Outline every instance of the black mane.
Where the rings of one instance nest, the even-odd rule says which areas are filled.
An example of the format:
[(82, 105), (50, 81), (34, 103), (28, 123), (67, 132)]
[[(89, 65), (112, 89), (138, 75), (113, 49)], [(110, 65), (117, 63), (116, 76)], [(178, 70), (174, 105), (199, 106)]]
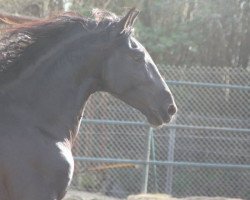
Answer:
[[(16, 68), (15, 65), (19, 58), (27, 51), (36, 45), (39, 46), (39, 49), (44, 48), (41, 46), (52, 46), (54, 42), (58, 41), (59, 39), (63, 40), (66, 33), (70, 31), (73, 27), (77, 26), (81, 28), (82, 34), (92, 31), (103, 31), (112, 24), (118, 21), (119, 19), (115, 14), (108, 12), (95, 9), (93, 12), (93, 18), (85, 18), (77, 14), (69, 12), (49, 19), (45, 19), (37, 20), (30, 22), (18, 25), (9, 29), (6, 33), (0, 40), (0, 84), (7, 78), (7, 74), (13, 73), (14, 68)], [(34, 54), (34, 52), (30, 52), (30, 54)], [(14, 70), (20, 70), (19, 68)]]

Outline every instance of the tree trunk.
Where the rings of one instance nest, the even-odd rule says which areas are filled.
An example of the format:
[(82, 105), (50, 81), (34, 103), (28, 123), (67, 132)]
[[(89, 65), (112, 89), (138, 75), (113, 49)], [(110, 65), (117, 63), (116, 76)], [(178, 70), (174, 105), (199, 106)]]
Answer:
[(49, 16), (51, 16), (59, 13), (63, 11), (64, 11), (64, 5), (63, 0), (50, 0), (48, 6), (48, 10)]

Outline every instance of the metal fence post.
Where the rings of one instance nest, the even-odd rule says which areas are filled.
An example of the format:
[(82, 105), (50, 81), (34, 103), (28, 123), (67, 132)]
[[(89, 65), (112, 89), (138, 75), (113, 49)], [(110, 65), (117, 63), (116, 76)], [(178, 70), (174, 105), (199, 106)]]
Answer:
[(145, 161), (147, 162), (144, 167), (143, 176), (142, 186), (141, 193), (147, 193), (148, 184), (149, 168), (149, 163), (148, 163), (150, 160), (151, 144), (152, 137), (153, 133), (153, 128), (150, 127), (147, 137), (147, 147), (145, 155), (146, 155), (145, 157)]
[[(170, 162), (174, 162), (174, 156), (175, 140), (175, 136), (176, 128), (170, 128), (169, 140), (168, 149), (168, 161)], [(166, 193), (171, 195), (172, 193), (173, 174), (173, 166), (171, 165), (169, 166), (167, 166), (167, 171), (166, 182), (165, 191)], [(172, 122), (171, 124), (174, 125), (176, 122), (176, 117), (175, 117)]]
[[(153, 168), (154, 184), (154, 193), (158, 193), (158, 189), (157, 176), (157, 165), (155, 164), (153, 164)], [(156, 161), (155, 148), (155, 142), (154, 133), (152, 130), (153, 135), (152, 133), (151, 143), (152, 159), (153, 162)]]

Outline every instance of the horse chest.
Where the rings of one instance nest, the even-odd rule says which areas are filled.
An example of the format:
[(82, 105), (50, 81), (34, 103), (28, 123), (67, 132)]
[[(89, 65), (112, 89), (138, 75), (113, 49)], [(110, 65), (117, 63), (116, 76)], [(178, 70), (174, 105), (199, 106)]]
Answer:
[(61, 142), (57, 142), (52, 148), (48, 148), (44, 154), (44, 158), (42, 162), (38, 161), (43, 167), (43, 168), (40, 173), (44, 173), (50, 183), (55, 184), (63, 189), (67, 189), (65, 188), (70, 184), (73, 174), (74, 166), (74, 162), (71, 150), (65, 143)]
[[(12, 138), (8, 137), (0, 142), (1, 146), (0, 161), (0, 170), (3, 170), (5, 177), (11, 185), (15, 183), (20, 191), (16, 191), (17, 194), (22, 193), (21, 188), (18, 183), (21, 181), (24, 185), (28, 185), (24, 188), (30, 188), (34, 187), (39, 184), (51, 194), (59, 197), (64, 195), (67, 188), (71, 180), (73, 175), (74, 163), (70, 147), (63, 142), (42, 142), (42, 138), (39, 139), (39, 144), (37, 140), (30, 141), (24, 137), (16, 137)], [(0, 172), (0, 183), (2, 180)]]
[(71, 150), (69, 146), (63, 142), (64, 143), (60, 142), (57, 142), (59, 143), (56, 143), (57, 148), (58, 146), (59, 151), (59, 155), (61, 162), (63, 162), (64, 167), (61, 168), (62, 170), (66, 172), (66, 174), (70, 179), (70, 181), (73, 175), (74, 166), (74, 162)]
[(74, 166), (74, 162), (70, 147), (66, 144), (63, 142), (59, 142), (57, 143), (56, 144), (56, 150), (57, 148), (56, 154), (50, 158), (54, 160), (47, 163), (48, 164), (47, 166), (50, 172), (49, 173), (50, 175), (48, 176), (53, 186), (56, 187), (55, 189), (59, 194), (63, 196), (66, 190), (70, 183), (73, 176)]

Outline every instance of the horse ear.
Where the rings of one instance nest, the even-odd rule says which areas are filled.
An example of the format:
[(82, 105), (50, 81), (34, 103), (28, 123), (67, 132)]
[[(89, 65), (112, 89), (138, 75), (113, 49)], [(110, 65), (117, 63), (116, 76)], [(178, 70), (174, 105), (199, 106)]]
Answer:
[(116, 27), (116, 30), (118, 33), (119, 34), (123, 33), (125, 30), (126, 32), (131, 30), (136, 19), (139, 13), (139, 11), (135, 9), (137, 8), (132, 8), (118, 23)]

